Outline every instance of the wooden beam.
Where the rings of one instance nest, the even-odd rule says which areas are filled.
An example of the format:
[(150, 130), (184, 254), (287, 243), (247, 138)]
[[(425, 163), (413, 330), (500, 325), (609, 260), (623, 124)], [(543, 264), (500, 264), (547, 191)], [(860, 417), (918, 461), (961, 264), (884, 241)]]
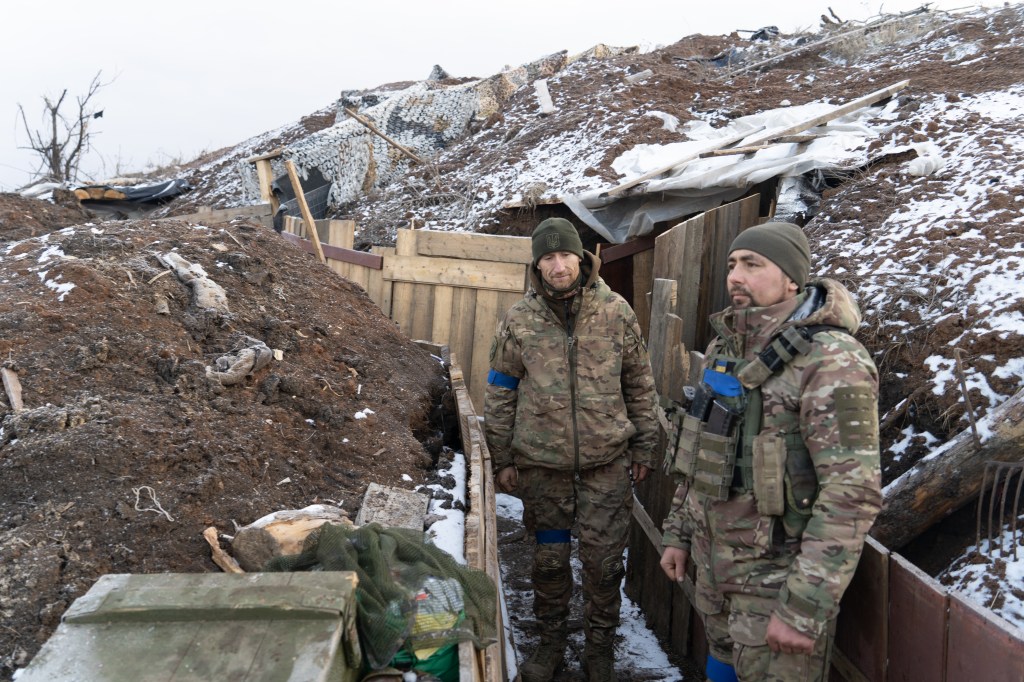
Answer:
[(601, 248), (599, 256), (603, 263), (610, 263), (623, 258), (629, 257), (641, 252), (655, 248), (656, 238), (654, 235), (645, 235), (622, 243)]
[(315, 253), (322, 264), (326, 264), (326, 259), (318, 235), (315, 221), (312, 216), (305, 198), (299, 178), (294, 163), (289, 159), (284, 162), (302, 215), (306, 225), (308, 235), (314, 247)]
[(268, 160), (280, 157), (284, 150), (283, 146), (269, 152), (251, 157), (245, 160), (248, 163), (255, 163), (259, 161)]
[(523, 265), (512, 263), (505, 263), (470, 261), (455, 259), (414, 256), (403, 257), (397, 256), (384, 262), (384, 277), (389, 280), (422, 284), (439, 284), (448, 286), (523, 292)]
[(357, 113), (343, 106), (343, 111), (352, 118), (396, 148), (400, 152), (412, 160), (422, 165), (424, 161), (410, 150), (385, 134), (381, 131), (369, 120)]
[[(632, 515), (653, 545), (659, 555), (663, 554), (662, 539), (662, 534), (657, 527), (635, 494), (634, 493)], [(682, 582), (676, 582), (679, 588), (683, 591), (690, 603), (694, 602), (695, 594), (695, 587), (691, 578), (687, 574)]]
[(698, 151), (692, 152), (668, 165), (653, 170), (634, 179), (616, 186), (599, 195), (603, 198), (617, 195), (635, 186), (664, 174), (690, 161), (699, 158), (701, 154), (718, 149), (722, 149), (764, 129), (764, 126), (760, 126), (742, 133), (736, 133), (709, 143), (705, 148)]
[(892, 96), (909, 85), (910, 80), (904, 80), (876, 91), (843, 105), (838, 106), (828, 112), (792, 125), (782, 129), (770, 130), (747, 141), (747, 146), (754, 146), (783, 137), (799, 133), (823, 124)]
[(516, 263), (527, 265), (532, 264), (532, 249), (530, 237), (489, 235), (423, 230), (417, 230), (417, 255), (451, 257), (464, 259)]
[[(376, 270), (382, 270), (384, 261), (382, 256), (366, 252), (334, 246), (327, 244), (321, 244), (321, 250), (325, 257), (334, 260), (361, 266)], [(311, 241), (287, 232), (282, 232), (280, 236), (310, 253), (317, 254)]]
[(19, 412), (24, 410), (24, 406), (22, 400), (22, 388), (16, 371), (6, 368), (0, 368), (0, 375), (8, 400), (13, 412)]

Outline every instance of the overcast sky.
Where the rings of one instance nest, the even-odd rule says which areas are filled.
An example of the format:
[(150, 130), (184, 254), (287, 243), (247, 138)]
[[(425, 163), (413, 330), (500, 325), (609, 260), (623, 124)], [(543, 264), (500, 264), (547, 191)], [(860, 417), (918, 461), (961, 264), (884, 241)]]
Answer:
[[(39, 162), (24, 148), (29, 142), (17, 109), (22, 104), (33, 130), (42, 126), (43, 94), (56, 98), (67, 88), (71, 114), (76, 96), (84, 95), (97, 71), (106, 84), (93, 99), (104, 116), (93, 121), (93, 149), (82, 166), (96, 180), (190, 159), (295, 121), (333, 103), (341, 90), (367, 88), (393, 81), (425, 79), (435, 63), (455, 76), (485, 76), (563, 49), (576, 53), (597, 44), (665, 46), (693, 33), (715, 35), (776, 25), (785, 32), (816, 29), (828, 6), (844, 21), (918, 8), (921, 0), (889, 0), (883, 3), (854, 0), (804, 0), (798, 3), (767, 3), (763, 0), (697, 3), (678, 0), (439, 0), (423, 2), (295, 0), (273, 3), (262, 0), (178, 0), (172, 3), (117, 3), (93, 5), (67, 0), (15, 0), (4, 5), (5, 35), (0, 45), (4, 74), (0, 88), (0, 191), (10, 191), (30, 182)], [(937, 0), (932, 8), (955, 9), (977, 3)]]

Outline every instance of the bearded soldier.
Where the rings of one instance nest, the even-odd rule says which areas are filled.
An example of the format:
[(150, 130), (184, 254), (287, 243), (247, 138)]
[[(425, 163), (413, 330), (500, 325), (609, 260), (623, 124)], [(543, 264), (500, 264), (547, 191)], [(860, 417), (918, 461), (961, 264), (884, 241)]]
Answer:
[(614, 680), (613, 641), (619, 618), (623, 557), (632, 505), (631, 478), (638, 481), (646, 478), (657, 441), (656, 397), (649, 359), (634, 312), (623, 298), (611, 291), (598, 274), (601, 261), (584, 249), (575, 227), (567, 220), (552, 217), (539, 224), (533, 234), (532, 289), (504, 315), (492, 346), (485, 409), (486, 435), (499, 487), (506, 492), (517, 491), (524, 504), (524, 523), (536, 538), (533, 566), (534, 612), (540, 627), (540, 645), (521, 669), (523, 682), (549, 681), (562, 666), (568, 636), (567, 623), (573, 581), (570, 566), (571, 531), (576, 524), (581, 562), (586, 642), (584, 664), (591, 681)]
[(683, 580), (687, 558), (692, 556), (696, 570), (696, 608), (703, 618), (709, 645), (707, 676), (710, 681), (828, 680), (830, 648), (839, 601), (855, 570), (867, 534), (881, 506), (877, 402), (878, 373), (867, 351), (853, 337), (862, 317), (848, 290), (828, 278), (807, 283), (811, 252), (801, 228), (788, 223), (769, 223), (742, 231), (729, 248), (727, 284), (732, 306), (710, 318), (716, 337), (706, 351), (702, 381), (670, 441), (669, 469), (680, 479), (665, 526), (662, 567), (671, 579)]

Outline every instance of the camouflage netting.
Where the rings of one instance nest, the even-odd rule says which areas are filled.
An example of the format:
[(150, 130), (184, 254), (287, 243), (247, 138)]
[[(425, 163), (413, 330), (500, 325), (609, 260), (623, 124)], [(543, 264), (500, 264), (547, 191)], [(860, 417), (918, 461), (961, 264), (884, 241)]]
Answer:
[[(460, 565), (446, 552), (425, 542), (421, 532), (371, 524), (361, 527), (348, 527), (327, 523), (308, 537), (301, 554), (273, 559), (263, 568), (267, 571), (353, 571), (358, 575), (357, 598), (357, 621), (362, 651), (371, 668), (378, 669), (388, 666), (403, 646), (409, 651), (443, 646), (457, 641), (471, 641), (480, 649), (496, 640), (497, 593), (493, 582), (484, 572)], [(458, 617), (449, 619), (437, 618), (444, 611)], [(425, 621), (434, 623), (436, 627), (414, 627)]]
[[(599, 45), (581, 54), (569, 56), (563, 51), (484, 79), (453, 79), (436, 66), (429, 79), (399, 90), (383, 89), (365, 92), (343, 92), (339, 100), (335, 124), (285, 147), (281, 156), (271, 162), (276, 178), (286, 174), (284, 161), (291, 159), (305, 182), (311, 169), (316, 169), (330, 184), (328, 205), (336, 207), (357, 199), (374, 189), (386, 186), (403, 172), (410, 161), (393, 146), (345, 113), (345, 108), (357, 112), (390, 138), (426, 160), (468, 133), (471, 123), (484, 121), (500, 112), (505, 102), (520, 88), (536, 80), (554, 75), (572, 62), (585, 58), (607, 58), (625, 50)], [(259, 185), (254, 165), (243, 160), (237, 166), (247, 200), (253, 202), (260, 200)]]

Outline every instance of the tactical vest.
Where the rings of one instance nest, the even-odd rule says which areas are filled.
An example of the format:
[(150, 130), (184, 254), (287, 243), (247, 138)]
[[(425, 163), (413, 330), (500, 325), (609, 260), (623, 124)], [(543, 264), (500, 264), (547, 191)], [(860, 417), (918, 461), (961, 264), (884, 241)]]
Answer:
[(669, 422), (675, 433), (669, 433), (664, 472), (687, 480), (691, 492), (713, 500), (726, 501), (734, 493), (753, 492), (759, 513), (765, 516), (780, 516), (788, 537), (799, 537), (805, 528), (818, 493), (818, 483), (812, 460), (800, 433), (799, 414), (787, 411), (764, 416), (761, 385), (795, 358), (811, 351), (813, 335), (823, 331), (847, 331), (831, 325), (789, 327), (775, 336), (753, 362), (725, 354), (719, 342), (708, 357), (702, 381), (687, 411)]

